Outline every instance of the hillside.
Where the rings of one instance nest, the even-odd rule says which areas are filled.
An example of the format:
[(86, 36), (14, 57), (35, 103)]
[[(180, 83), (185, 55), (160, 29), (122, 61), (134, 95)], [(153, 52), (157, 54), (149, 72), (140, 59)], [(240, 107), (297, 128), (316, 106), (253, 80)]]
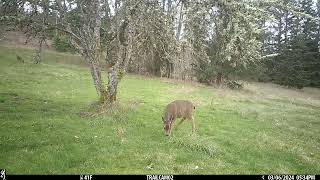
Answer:
[[(19, 31), (14, 31), (9, 28), (11, 27), (5, 27), (7, 28), (0, 27), (0, 45), (11, 46), (11, 47), (22, 48), (38, 48), (38, 41), (39, 41), (37, 37), (35, 38), (30, 38), (27, 42), (27, 38), (26, 36), (23, 32)], [(52, 41), (50, 40), (46, 40), (46, 42), (43, 47), (45, 49), (53, 50), (52, 43)]]
[[(26, 48), (17, 48), (0, 45), (0, 130), (1, 156), (0, 167), (6, 168), (7, 172), (11, 174), (77, 174), (81, 173), (104, 174), (238, 174), (320, 174), (320, 90), (308, 88), (300, 90), (286, 89), (273, 84), (248, 83), (244, 90), (235, 91), (204, 86), (196, 83), (185, 83), (159, 78), (150, 78), (134, 75), (127, 75), (120, 83), (117, 106), (103, 114), (90, 116), (97, 98), (89, 70), (78, 56), (45, 50), (43, 63), (39, 65), (31, 64), (33, 50)], [(164, 135), (161, 114), (165, 105), (174, 99), (188, 99), (194, 102), (197, 107), (194, 116), (197, 126), (196, 135), (191, 136), (191, 122), (184, 122), (171, 138)], [(26, 63), (22, 64), (16, 61), (16, 53), (26, 58)]]

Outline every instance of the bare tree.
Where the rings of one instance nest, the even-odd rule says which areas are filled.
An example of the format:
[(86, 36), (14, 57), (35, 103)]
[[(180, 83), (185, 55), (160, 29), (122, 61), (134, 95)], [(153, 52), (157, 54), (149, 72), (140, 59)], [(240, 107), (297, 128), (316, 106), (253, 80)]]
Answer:
[[(89, 66), (95, 89), (101, 103), (106, 104), (112, 104), (116, 99), (118, 84), (126, 72), (128, 63), (131, 58), (132, 50), (132, 45), (135, 32), (135, 12), (137, 7), (142, 1), (127, 1), (115, 0), (115, 13), (112, 15), (108, 0), (56, 0), (52, 1), (46, 0), (17, 0), (19, 6), (13, 10), (9, 17), (1, 13), (1, 19), (9, 19), (11, 17), (17, 21), (19, 25), (29, 38), (35, 37), (39, 37), (39, 47), (36, 52), (34, 57), (36, 63), (40, 61), (42, 48), (48, 33), (47, 32), (59, 31), (67, 37), (72, 45), (87, 62)], [(114, 50), (115, 56), (108, 56), (107, 61), (102, 61), (104, 54), (109, 54), (109, 42), (113, 42), (117, 45)], [(106, 84), (103, 79), (102, 70), (102, 64), (107, 62), (108, 68), (107, 75), (108, 79)], [(8, 0), (2, 3), (0, 9), (11, 8), (12, 3)], [(24, 3), (29, 7), (21, 11), (15, 9), (23, 9)], [(11, 12), (11, 10), (6, 10), (6, 12)]]
[(38, 48), (35, 53), (34, 58), (34, 62), (35, 64), (39, 64), (40, 63), (42, 58), (41, 59), (43, 45), (46, 41), (46, 23), (48, 22), (49, 10), (49, 1), (47, 0), (42, 0), (44, 1), (40, 1), (41, 5), (42, 9), (43, 7), (43, 11), (44, 12), (40, 13), (40, 20), (41, 22), (40, 27), (38, 32), (34, 32), (39, 34), (37, 35), (39, 40), (38, 44)]
[(75, 2), (76, 10), (79, 14), (81, 26), (76, 26), (70, 22), (70, 18), (66, 18), (68, 8), (66, 2), (61, 0), (57, 0), (56, 3), (60, 18), (60, 22), (56, 28), (67, 33), (73, 46), (75, 47), (88, 63), (96, 91), (101, 103), (108, 104), (112, 104), (116, 99), (117, 91), (117, 87), (126, 70), (127, 65), (131, 55), (132, 43), (132, 26), (131, 21), (135, 8), (139, 2), (127, 1), (120, 5), (118, 1), (116, 2), (117, 18), (121, 18), (119, 25), (115, 24), (116, 28), (114, 34), (116, 33), (115, 40), (119, 42), (119, 48), (117, 51), (117, 60), (109, 60), (115, 63), (109, 64), (108, 75), (108, 82), (107, 87), (105, 87), (101, 73), (102, 53), (107, 50), (101, 48), (102, 39), (101, 38), (102, 23), (110, 18), (109, 16), (104, 13), (109, 7), (108, 1), (97, 0), (91, 1), (84, 1), (80, 0)]

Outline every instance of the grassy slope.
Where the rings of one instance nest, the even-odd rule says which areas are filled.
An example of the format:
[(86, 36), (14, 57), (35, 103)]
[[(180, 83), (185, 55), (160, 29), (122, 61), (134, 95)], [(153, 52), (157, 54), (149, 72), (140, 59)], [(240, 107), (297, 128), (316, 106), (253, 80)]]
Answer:
[[(0, 152), (1, 156), (0, 167), (6, 168), (8, 173), (21, 174), (74, 174), (84, 173), (105, 174), (149, 174), (153, 173), (194, 174), (218, 174), (303, 173), (320, 173), (320, 102), (317, 89), (314, 93), (298, 92), (260, 84), (250, 84), (248, 89), (240, 92), (172, 82), (159, 79), (148, 79), (135, 75), (126, 76), (119, 86), (119, 108), (106, 114), (95, 117), (82, 117), (78, 114), (85, 111), (97, 99), (88, 68), (76, 65), (79, 60), (78, 56), (49, 52), (45, 53), (45, 62), (39, 66), (31, 63), (20, 64), (16, 62), (15, 53), (23, 54), (29, 61), (33, 52), (29, 49), (17, 49), (0, 46)], [(171, 138), (165, 137), (160, 117), (165, 104), (174, 99), (180, 98), (191, 99), (198, 106), (194, 115), (197, 125), (197, 136), (190, 136), (191, 123), (187, 122), (181, 125)], [(152, 165), (153, 169), (146, 169), (147, 165)]]

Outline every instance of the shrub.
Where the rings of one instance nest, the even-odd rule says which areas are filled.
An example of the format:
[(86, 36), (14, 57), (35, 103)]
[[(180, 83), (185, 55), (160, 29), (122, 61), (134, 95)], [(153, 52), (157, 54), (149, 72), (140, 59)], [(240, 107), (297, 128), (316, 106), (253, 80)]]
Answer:
[(243, 83), (240, 82), (235, 80), (228, 80), (226, 83), (228, 87), (228, 88), (233, 89), (243, 89), (244, 86)]
[(54, 36), (53, 41), (53, 46), (55, 49), (56, 50), (60, 52), (73, 52), (75, 51), (71, 44), (68, 41), (65, 37), (61, 36)]

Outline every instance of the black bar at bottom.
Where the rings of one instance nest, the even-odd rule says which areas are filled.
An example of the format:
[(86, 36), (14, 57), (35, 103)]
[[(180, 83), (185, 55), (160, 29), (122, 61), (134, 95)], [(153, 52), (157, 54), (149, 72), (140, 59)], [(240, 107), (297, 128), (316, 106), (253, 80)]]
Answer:
[(190, 178), (199, 180), (206, 179), (210, 180), (215, 179), (231, 179), (264, 180), (320, 180), (320, 175), (173, 175), (163, 174), (154, 175), (156, 174), (144, 175), (88, 175), (82, 174), (84, 175), (6, 175), (5, 179), (7, 180), (26, 179), (30, 179), (34, 180), (41, 179), (49, 180), (54, 179), (59, 179), (82, 180), (88, 180), (117, 179), (121, 178), (130, 179), (153, 180), (177, 180), (188, 179)]

